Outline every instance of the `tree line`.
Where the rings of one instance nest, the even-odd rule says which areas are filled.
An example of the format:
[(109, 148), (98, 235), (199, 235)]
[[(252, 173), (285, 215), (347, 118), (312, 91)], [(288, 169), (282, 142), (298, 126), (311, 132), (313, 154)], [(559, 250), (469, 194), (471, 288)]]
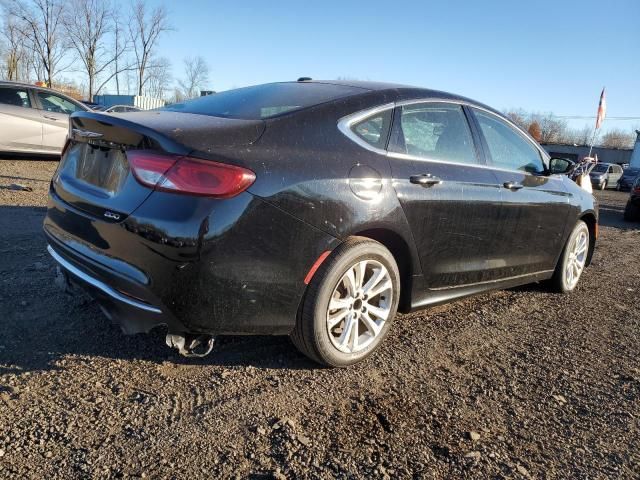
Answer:
[(506, 116), (510, 118), (513, 122), (528, 132), (537, 141), (544, 144), (590, 145), (593, 137), (594, 145), (610, 148), (633, 148), (636, 136), (634, 127), (627, 131), (617, 128), (608, 130), (604, 134), (597, 131), (594, 138), (594, 126), (586, 125), (580, 129), (570, 128), (567, 121), (550, 113), (544, 114), (527, 112), (521, 109), (512, 109), (505, 112)]
[(111, 93), (144, 95), (174, 101), (198, 96), (209, 80), (209, 67), (202, 57), (185, 58), (183, 62), (184, 74), (174, 83), (171, 73), (172, 65), (170, 59), (158, 55), (158, 40), (173, 30), (165, 6), (149, 7), (144, 0), (135, 0), (124, 7), (115, 0), (0, 0), (2, 23), (0, 27), (0, 78), (31, 83), (41, 81), (47, 86), (56, 88), (73, 83), (64, 75), (71, 74), (82, 79), (79, 90), (87, 100), (92, 101), (94, 96), (107, 90)]

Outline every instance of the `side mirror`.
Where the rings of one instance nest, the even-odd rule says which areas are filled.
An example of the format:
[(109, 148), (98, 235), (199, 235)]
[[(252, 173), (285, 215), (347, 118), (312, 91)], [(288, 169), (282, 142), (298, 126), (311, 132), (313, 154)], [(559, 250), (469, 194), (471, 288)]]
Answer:
[(551, 158), (549, 165), (549, 170), (551, 174), (565, 174), (569, 172), (573, 167), (575, 163), (567, 159), (561, 158)]

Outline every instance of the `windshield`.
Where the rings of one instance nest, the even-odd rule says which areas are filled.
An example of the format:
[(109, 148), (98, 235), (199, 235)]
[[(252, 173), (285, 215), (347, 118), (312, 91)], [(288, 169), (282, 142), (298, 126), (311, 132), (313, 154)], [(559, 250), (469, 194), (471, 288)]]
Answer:
[(200, 114), (225, 118), (244, 119), (264, 119), (333, 100), (350, 95), (365, 92), (363, 88), (339, 85), (303, 82), (293, 83), (273, 83), (231, 90), (167, 106), (160, 109), (161, 110)]
[(595, 166), (592, 171), (596, 173), (606, 173), (608, 169), (608, 165), (604, 164), (599, 164)]

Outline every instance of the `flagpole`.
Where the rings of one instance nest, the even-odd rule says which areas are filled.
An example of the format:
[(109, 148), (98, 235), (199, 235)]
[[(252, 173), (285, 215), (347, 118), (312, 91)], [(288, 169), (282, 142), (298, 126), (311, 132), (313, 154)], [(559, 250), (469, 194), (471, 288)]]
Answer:
[(588, 155), (589, 159), (591, 156), (592, 150), (595, 139), (596, 134), (597, 130), (597, 126), (596, 128), (594, 128), (592, 136), (590, 143), (590, 147)]
[(590, 144), (589, 152), (588, 157), (591, 158), (591, 156), (597, 130), (600, 126), (599, 123), (603, 122), (606, 110), (606, 104), (604, 99), (605, 91), (605, 87), (603, 87), (601, 94), (598, 108), (598, 112)]

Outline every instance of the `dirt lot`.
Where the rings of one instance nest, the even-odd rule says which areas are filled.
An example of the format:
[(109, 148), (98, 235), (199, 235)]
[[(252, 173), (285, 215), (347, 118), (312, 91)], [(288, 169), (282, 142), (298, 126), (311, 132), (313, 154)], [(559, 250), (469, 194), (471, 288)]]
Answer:
[[(601, 238), (592, 266), (585, 274), (577, 291), (569, 297), (546, 293), (539, 285), (492, 293), (399, 318), (380, 354), (361, 365), (343, 370), (320, 369), (296, 352), (287, 337), (223, 337), (211, 357), (196, 361), (182, 359), (163, 345), (163, 334), (126, 337), (103, 317), (93, 302), (64, 296), (53, 284), (54, 263), (45, 252), (45, 241), (40, 231), (49, 180), (57, 162), (12, 161), (0, 159), (0, 478), (104, 478), (109, 477), (186, 478), (606, 478), (640, 478), (640, 224), (625, 224), (621, 219), (626, 195), (611, 191), (597, 194), (602, 204)], [(8, 190), (11, 182), (33, 187), (33, 192)]]

